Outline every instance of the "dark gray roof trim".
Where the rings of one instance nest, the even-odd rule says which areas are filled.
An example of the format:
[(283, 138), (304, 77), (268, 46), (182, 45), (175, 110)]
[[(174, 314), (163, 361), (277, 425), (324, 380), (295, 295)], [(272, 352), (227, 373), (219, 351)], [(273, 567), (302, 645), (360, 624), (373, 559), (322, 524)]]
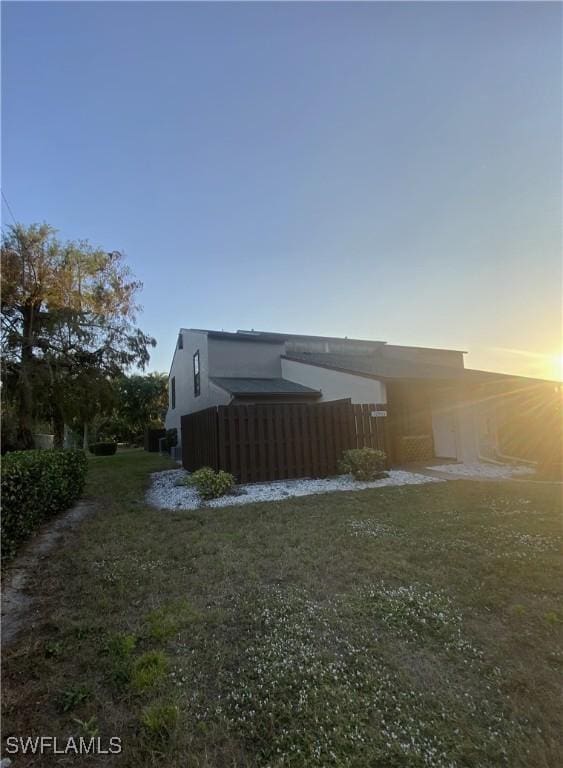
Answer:
[(322, 392), (282, 378), (258, 378), (236, 377), (210, 377), (210, 380), (216, 385), (233, 395), (238, 397), (255, 396), (280, 396), (287, 395), (291, 396), (295, 395), (315, 398), (320, 396)]

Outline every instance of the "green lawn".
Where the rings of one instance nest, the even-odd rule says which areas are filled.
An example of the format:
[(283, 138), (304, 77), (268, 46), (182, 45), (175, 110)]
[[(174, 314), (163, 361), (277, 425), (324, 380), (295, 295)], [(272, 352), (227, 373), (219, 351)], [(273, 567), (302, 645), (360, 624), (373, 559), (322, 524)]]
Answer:
[(460, 481), (320, 496), (199, 512), (160, 512), (146, 508), (142, 500), (149, 472), (171, 466), (155, 455), (131, 452), (91, 460), (87, 496), (99, 502), (99, 509), (64, 546), (44, 559), (32, 585), (41, 602), (41, 615), (16, 646), (4, 652), (4, 736), (33, 734), (121, 736), (122, 756), (17, 759), (15, 765), (100, 765), (229, 768), (244, 766), (352, 766), (375, 768), (428, 766), (554, 768), (561, 764), (563, 722), (560, 693), (562, 664), (561, 489), (554, 485)]

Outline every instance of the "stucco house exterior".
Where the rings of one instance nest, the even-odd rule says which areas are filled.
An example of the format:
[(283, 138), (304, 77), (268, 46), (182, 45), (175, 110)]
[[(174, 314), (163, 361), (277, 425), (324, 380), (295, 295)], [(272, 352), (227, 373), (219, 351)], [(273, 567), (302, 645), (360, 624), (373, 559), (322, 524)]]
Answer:
[[(252, 331), (231, 332), (180, 328), (169, 376), (169, 407), (166, 418), (166, 429), (176, 428), (181, 441), (181, 417), (214, 406), (234, 404), (285, 403), (305, 403), (348, 400), (354, 403), (373, 403), (387, 410), (394, 463), (402, 463), (404, 440), (417, 439), (424, 448), (424, 458), (433, 457), (468, 462), (484, 459), (501, 460), (506, 457), (536, 460), (529, 441), (541, 440), (543, 426), (537, 426), (537, 409), (545, 408), (545, 418), (550, 419), (550, 403), (561, 396), (561, 386), (552, 382), (465, 369), (463, 351), (394, 345), (378, 341)], [(513, 425), (531, 408), (535, 419), (528, 419), (524, 432), (514, 433)]]

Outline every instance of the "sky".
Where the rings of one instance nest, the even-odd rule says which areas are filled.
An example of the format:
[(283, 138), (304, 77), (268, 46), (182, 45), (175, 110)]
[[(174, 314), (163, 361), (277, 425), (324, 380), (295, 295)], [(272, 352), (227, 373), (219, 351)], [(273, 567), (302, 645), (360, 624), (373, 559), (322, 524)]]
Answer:
[(108, 250), (122, 250), (143, 287), (138, 325), (158, 339), (149, 369), (168, 371), (179, 327), (270, 330), (378, 339), (398, 344), (467, 349), (466, 367), (553, 378), (561, 377), (562, 333), (562, 78), (561, 5), (557, 3), (99, 3), (3, 2), (2, 7), (2, 193), (2, 223), (48, 221), (64, 240), (83, 238)]

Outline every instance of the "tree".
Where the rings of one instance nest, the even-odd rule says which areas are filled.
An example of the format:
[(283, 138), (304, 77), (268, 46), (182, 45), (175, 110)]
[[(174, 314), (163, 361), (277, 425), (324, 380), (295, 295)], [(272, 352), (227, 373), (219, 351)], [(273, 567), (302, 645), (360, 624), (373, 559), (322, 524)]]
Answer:
[(122, 254), (93, 248), (87, 241), (60, 243), (51, 226), (34, 224), (28, 227), (17, 225), (9, 227), (2, 238), (1, 253), (3, 287), (1, 307), (2, 325), (3, 379), (12, 384), (18, 421), (18, 440), (20, 447), (26, 448), (32, 445), (32, 424), (38, 410), (49, 410), (59, 434), (63, 420), (79, 415), (76, 409), (79, 404), (84, 419), (84, 382), (88, 381), (91, 396), (93, 387), (106, 388), (107, 381), (117, 377), (134, 364), (143, 370), (149, 359), (149, 348), (157, 343), (134, 325), (138, 308), (134, 300), (143, 285), (133, 279)]
[(115, 407), (114, 416), (108, 428), (113, 430), (117, 437), (123, 440), (136, 441), (140, 439), (147, 425), (152, 424), (162, 424), (168, 406), (167, 374), (154, 372), (147, 375), (138, 375), (124, 376), (116, 381), (115, 390)]

